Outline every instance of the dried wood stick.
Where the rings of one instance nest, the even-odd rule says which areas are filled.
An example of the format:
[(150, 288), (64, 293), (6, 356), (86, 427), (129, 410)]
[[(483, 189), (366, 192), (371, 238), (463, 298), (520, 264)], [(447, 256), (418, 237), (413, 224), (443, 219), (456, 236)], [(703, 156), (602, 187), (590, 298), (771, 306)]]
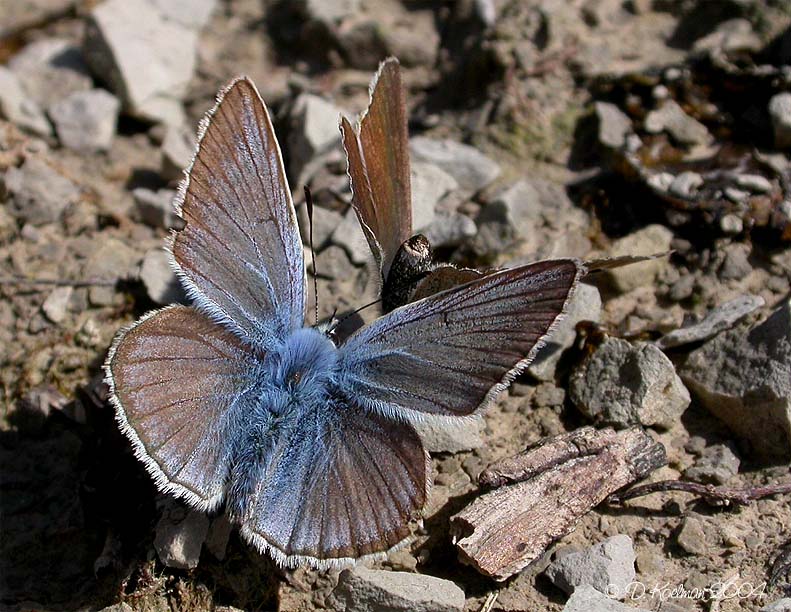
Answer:
[(461, 560), (473, 566), (483, 574), (502, 581), (520, 571), (541, 555), (552, 542), (570, 532), (580, 518), (617, 490), (643, 477), (666, 462), (664, 447), (638, 428), (618, 432), (608, 429), (600, 431), (587, 427), (580, 430), (551, 439), (513, 458), (491, 466), (481, 478), (486, 484), (511, 483), (484, 494), (451, 519), (451, 533)]
[(699, 496), (711, 503), (732, 503), (740, 505), (746, 505), (753, 501), (769, 496), (791, 492), (791, 483), (740, 488), (722, 487), (716, 487), (712, 485), (680, 480), (664, 480), (637, 486), (623, 492), (610, 495), (606, 501), (610, 504), (620, 504), (627, 500), (657, 492), (672, 491), (688, 492)]

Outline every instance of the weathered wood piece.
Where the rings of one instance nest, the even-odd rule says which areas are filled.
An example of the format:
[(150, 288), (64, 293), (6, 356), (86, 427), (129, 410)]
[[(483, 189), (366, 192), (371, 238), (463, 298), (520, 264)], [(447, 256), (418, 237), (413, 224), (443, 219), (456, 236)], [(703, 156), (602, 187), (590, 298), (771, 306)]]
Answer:
[(479, 497), (451, 519), (451, 534), (458, 549), (460, 560), (471, 565), (483, 574), (501, 582), (520, 571), (540, 556), (550, 544), (571, 531), (580, 518), (617, 490), (638, 480), (666, 463), (665, 449), (638, 427), (617, 432), (611, 429), (597, 430), (590, 426), (544, 441), (516, 456), (496, 463), (482, 473), (479, 484), (500, 487)]

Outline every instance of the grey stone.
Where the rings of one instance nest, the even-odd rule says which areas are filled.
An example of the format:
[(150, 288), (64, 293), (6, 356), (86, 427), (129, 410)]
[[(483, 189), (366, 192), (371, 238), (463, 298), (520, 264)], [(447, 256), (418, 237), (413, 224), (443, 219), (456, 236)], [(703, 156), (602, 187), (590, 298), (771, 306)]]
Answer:
[(67, 317), (69, 303), (74, 289), (70, 286), (55, 287), (49, 294), (42, 305), (42, 309), (47, 318), (54, 323), (60, 323)]
[(139, 187), (133, 190), (132, 194), (134, 200), (135, 208), (142, 222), (150, 226), (157, 228), (169, 228), (173, 226), (177, 218), (173, 205), (173, 200), (176, 194), (175, 190), (162, 189), (155, 192), (146, 188)]
[(668, 189), (671, 194), (683, 198), (689, 198), (693, 196), (699, 187), (703, 185), (704, 181), (701, 175), (695, 172), (685, 171), (676, 176), (673, 180)]
[(424, 447), (428, 452), (443, 453), (455, 453), (479, 448), (483, 446), (482, 433), (485, 427), (485, 421), (481, 415), (476, 415), (460, 422), (441, 419), (426, 418), (413, 424), (422, 439)]
[(342, 111), (332, 103), (318, 96), (303, 92), (295, 101), (290, 114), (291, 130), (288, 138), (291, 176), (299, 177), (297, 182), (304, 182), (305, 178), (302, 174), (308, 163), (318, 156), (340, 146), (340, 132), (338, 128), (338, 124)]
[[(108, 237), (101, 241), (100, 245), (90, 256), (83, 266), (82, 278), (111, 282), (121, 279), (130, 279), (138, 277), (140, 257), (138, 253), (125, 243), (114, 237)], [(112, 304), (116, 296), (115, 288), (111, 286), (96, 286), (89, 287), (89, 300), (92, 305), (103, 306)]]
[(587, 585), (601, 592), (612, 592), (621, 597), (625, 594), (627, 585), (634, 580), (635, 574), (634, 564), (635, 558), (632, 540), (628, 535), (619, 534), (606, 539), (584, 551), (568, 553), (553, 561), (545, 571), (545, 575), (558, 587), (570, 595), (580, 586)]
[(158, 304), (168, 304), (183, 301), (184, 297), (183, 291), (175, 273), (170, 266), (168, 254), (161, 248), (148, 250), (144, 256), (140, 267), (139, 276), (150, 298)]
[(559, 256), (571, 256), (587, 254), (590, 249), (590, 242), (586, 239), (580, 239), (589, 223), (587, 214), (572, 204), (562, 185), (549, 181), (538, 179), (527, 180), (523, 178), (497, 194), (492, 201), (484, 206), (478, 216), (479, 234), (493, 225), (501, 227), (502, 239), (495, 231), (494, 239), (501, 242), (500, 250), (504, 247), (503, 240), (519, 238), (523, 243), (521, 251), (530, 255), (525, 258), (532, 261)]
[(772, 185), (770, 181), (762, 175), (754, 174), (740, 174), (735, 177), (735, 181), (738, 186), (755, 193), (769, 193), (772, 189)]
[(120, 103), (116, 97), (101, 88), (92, 90), (76, 92), (50, 106), (49, 114), (54, 123), (59, 140), (67, 148), (86, 153), (109, 150), (115, 135)]
[(24, 91), (44, 109), (49, 111), (52, 105), (75, 93), (93, 88), (92, 80), (80, 48), (67, 39), (52, 38), (39, 40), (26, 46), (9, 60), (9, 68), (15, 72), (19, 78)]
[(207, 24), (217, 4), (217, 0), (149, 0), (155, 8), (167, 20), (178, 23), (190, 29), (199, 30)]
[(434, 164), (423, 162), (416, 162), (411, 165), (410, 173), (411, 177), (412, 203), (412, 226), (415, 233), (422, 233), (425, 228), (429, 226), (435, 217), (437, 205), (444, 196), (458, 189), (458, 182), (445, 171)]
[(705, 448), (700, 458), (695, 462), (694, 466), (686, 470), (684, 474), (687, 479), (697, 482), (722, 485), (726, 484), (739, 470), (740, 461), (733, 451), (731, 447), (725, 444), (715, 444)]
[(708, 554), (710, 547), (707, 543), (706, 529), (705, 525), (701, 519), (694, 515), (685, 517), (677, 534), (676, 539), (678, 545), (685, 551), (690, 554), (703, 556)]
[(744, 227), (743, 221), (741, 217), (732, 213), (724, 214), (720, 219), (720, 228), (725, 235), (734, 236), (739, 234), (743, 231)]
[(496, 22), (497, 16), (497, 10), (493, 0), (475, 0), (474, 5), (475, 13), (484, 25), (488, 27), (492, 26)]
[(718, 271), (719, 278), (726, 280), (740, 280), (747, 276), (752, 270), (752, 266), (749, 261), (750, 249), (750, 245), (739, 243), (731, 243), (724, 248), (724, 259)]
[(528, 372), (538, 380), (547, 381), (554, 380), (557, 365), (564, 351), (573, 345), (576, 338), (576, 325), (583, 320), (598, 322), (601, 316), (602, 302), (600, 294), (596, 287), (584, 283), (580, 283), (568, 305), (567, 312), (528, 368)]
[(457, 246), (476, 235), (478, 229), (474, 221), (465, 215), (460, 213), (437, 213), (430, 224), (418, 231), (426, 236), (433, 247), (453, 246)]
[(569, 384), (570, 397), (578, 408), (592, 420), (622, 428), (638, 423), (649, 426), (655, 425), (667, 428), (675, 424), (691, 402), (689, 393), (676, 373), (671, 361), (655, 346), (643, 343), (632, 344), (619, 338), (607, 338), (594, 352), (583, 360), (571, 373)]
[(161, 147), (162, 156), (161, 171), (163, 178), (169, 181), (179, 181), (184, 178), (184, 172), (191, 162), (196, 149), (196, 140), (194, 132), (184, 126), (167, 126), (164, 138)]
[[(324, 248), (331, 238), (333, 233), (336, 229), (343, 221), (344, 217), (336, 211), (319, 206), (314, 206), (313, 213), (313, 236), (314, 246), (318, 252)], [(301, 237), (304, 245), (309, 245), (309, 223), (306, 204), (302, 203), (297, 208), (297, 215), (299, 222)]]
[(676, 177), (668, 172), (660, 172), (649, 176), (647, 181), (649, 185), (656, 190), (662, 192), (667, 192)]
[(791, 309), (788, 302), (784, 302), (768, 319), (747, 330), (743, 325), (721, 333), (690, 354), (680, 372), (684, 381), (703, 406), (719, 418), (736, 434), (751, 442), (753, 453), (759, 457), (772, 460), (791, 457)]
[(344, 216), (343, 219), (332, 234), (332, 242), (338, 246), (342, 247), (355, 265), (362, 265), (373, 259), (366, 239), (361, 228), (355, 212), (351, 206)]
[(432, 11), (412, 11), (404, 15), (405, 19), (394, 19), (385, 27), (381, 28), (384, 46), (387, 54), (398, 58), (407, 67), (420, 66), (432, 67), (436, 64), (440, 43), (440, 37), (435, 24), (435, 20)]
[(133, 608), (125, 602), (119, 602), (119, 603), (103, 608), (98, 612), (134, 612)]
[[(354, 269), (344, 249), (335, 245), (330, 245), (325, 248), (317, 255), (316, 262), (319, 276), (332, 279), (343, 279), (348, 278), (354, 274)], [(308, 265), (309, 272), (312, 272), (312, 263)]]
[(649, 612), (644, 608), (639, 608), (625, 604), (611, 598), (592, 587), (587, 585), (580, 585), (570, 596), (561, 612)]
[[(659, 348), (666, 349), (676, 347), (695, 342), (706, 340), (725, 330), (729, 329), (739, 321), (765, 304), (763, 297), (752, 295), (742, 295), (713, 309), (699, 322), (670, 332), (658, 340), (656, 344)], [(694, 278), (690, 275), (683, 278)]]
[(360, 0), (304, 0), (304, 12), (308, 20), (314, 20), (323, 23), (329, 27), (333, 27), (338, 23), (344, 19), (356, 15), (360, 10)]
[(57, 221), (69, 204), (75, 201), (79, 194), (77, 186), (37, 156), (28, 156), (20, 167), (11, 167), (6, 171), (5, 180), (6, 189), (11, 195), (10, 213), (27, 223), (38, 225)]
[(465, 605), (464, 592), (453, 582), (427, 575), (411, 573), (369, 569), (359, 565), (351, 569), (347, 569), (340, 573), (337, 586), (332, 596), (336, 603), (336, 609), (340, 612), (380, 612), (384, 610), (391, 612), (461, 612)]
[(741, 18), (735, 18), (720, 23), (713, 32), (695, 41), (693, 49), (699, 52), (704, 51), (712, 53), (727, 52), (731, 53), (740, 51), (745, 52), (758, 52), (763, 45), (761, 38), (756, 34), (749, 20)]
[(197, 32), (161, 14), (149, 0), (107, 0), (93, 8), (87, 21), (84, 47), (86, 59), (96, 75), (106, 82), (121, 100), (126, 112), (143, 120), (179, 125), (185, 121), (181, 100), (185, 94), (196, 64)]
[(706, 126), (689, 115), (673, 100), (665, 100), (660, 108), (650, 112), (646, 117), (644, 127), (648, 133), (658, 133), (665, 131), (675, 140), (681, 144), (688, 145), (709, 145), (713, 139)]
[(500, 174), (500, 165), (473, 147), (450, 140), (439, 140), (421, 137), (411, 139), (410, 148), (413, 162), (424, 162), (431, 163), (439, 167), (455, 179), (462, 191), (469, 195), (475, 194), (493, 182)]
[(598, 136), (599, 142), (607, 148), (613, 150), (619, 150), (623, 148), (625, 144), (627, 135), (632, 131), (632, 123), (629, 117), (613, 104), (605, 102), (596, 102), (594, 106), (594, 111), (598, 120)]
[(781, 598), (761, 608), (759, 612), (791, 612), (791, 598)]
[(731, 186), (729, 186), (724, 189), (724, 193), (725, 197), (733, 202), (738, 204), (745, 203), (750, 196), (750, 192), (745, 190), (736, 188)]
[(221, 561), (225, 558), (227, 546), (233, 527), (229, 520), (225, 514), (220, 514), (212, 520), (208, 532), (205, 544), (207, 549), (215, 558)]
[(197, 567), (202, 546), (207, 536), (209, 528), (209, 520), (205, 513), (190, 510), (174, 501), (169, 501), (165, 506), (161, 517), (156, 527), (154, 546), (161, 562), (166, 566), (181, 569), (192, 569)]
[(774, 95), (769, 102), (768, 109), (774, 132), (775, 146), (782, 149), (791, 147), (791, 92), (783, 92)]
[(775, 146), (780, 149), (791, 147), (791, 92), (784, 91), (773, 95), (769, 101), (768, 110), (774, 131), (775, 141)]
[(21, 128), (37, 135), (46, 136), (52, 134), (52, 128), (40, 106), (23, 91), (21, 84), (15, 74), (4, 66), (0, 66), (0, 116), (6, 119)]
[[(673, 233), (662, 225), (653, 224), (646, 227), (613, 242), (608, 254), (610, 257), (649, 255), (664, 253), (670, 250)], [(608, 277), (616, 289), (624, 293), (641, 286), (651, 285), (655, 283), (657, 277), (669, 264), (666, 257), (659, 258), (632, 264), (605, 271)]]

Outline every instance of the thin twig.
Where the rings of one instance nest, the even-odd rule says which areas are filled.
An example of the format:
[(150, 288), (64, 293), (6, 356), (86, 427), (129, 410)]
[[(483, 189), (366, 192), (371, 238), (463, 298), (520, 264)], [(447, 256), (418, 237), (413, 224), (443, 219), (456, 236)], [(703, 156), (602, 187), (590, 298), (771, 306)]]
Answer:
[(494, 591), (489, 593), (480, 611), (481, 612), (491, 612), (495, 604), (499, 594), (499, 591)]
[(69, 286), (77, 288), (83, 287), (102, 286), (116, 286), (116, 280), (96, 279), (77, 280), (41, 279), (33, 279), (18, 275), (11, 275), (13, 276), (0, 277), (0, 285), (38, 285), (61, 286)]
[(722, 487), (686, 481), (674, 480), (666, 480), (633, 487), (627, 491), (610, 495), (607, 500), (610, 505), (620, 504), (627, 500), (657, 492), (676, 491), (691, 493), (699, 496), (710, 502), (720, 503), (722, 502), (746, 505), (753, 501), (778, 494), (791, 493), (791, 483), (741, 488)]

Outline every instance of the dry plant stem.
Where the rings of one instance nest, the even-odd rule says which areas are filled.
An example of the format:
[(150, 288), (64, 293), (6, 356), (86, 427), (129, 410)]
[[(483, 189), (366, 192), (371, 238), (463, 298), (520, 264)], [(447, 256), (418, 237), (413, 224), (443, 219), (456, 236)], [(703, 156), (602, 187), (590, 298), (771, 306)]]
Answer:
[(83, 280), (35, 279), (27, 278), (23, 276), (13, 275), (14, 276), (0, 277), (0, 285), (36, 285), (59, 286), (69, 286), (77, 288), (83, 287), (102, 286), (116, 286), (116, 280), (89, 279)]
[(555, 437), (513, 458), (495, 464), (482, 474), (481, 481), (493, 485), (506, 484), (479, 497), (451, 519), (451, 532), (461, 560), (473, 566), (484, 575), (503, 581), (521, 570), (541, 555), (551, 543), (571, 531), (579, 519), (617, 490), (643, 477), (666, 462), (664, 447), (638, 428), (617, 432), (609, 429), (600, 431), (587, 427)]
[(753, 501), (769, 496), (791, 492), (791, 483), (741, 488), (719, 487), (694, 482), (675, 480), (665, 480), (637, 486), (627, 491), (611, 495), (606, 502), (610, 504), (620, 504), (627, 500), (657, 492), (676, 491), (687, 492), (704, 498), (707, 502), (716, 504), (731, 503), (742, 505), (746, 505)]

